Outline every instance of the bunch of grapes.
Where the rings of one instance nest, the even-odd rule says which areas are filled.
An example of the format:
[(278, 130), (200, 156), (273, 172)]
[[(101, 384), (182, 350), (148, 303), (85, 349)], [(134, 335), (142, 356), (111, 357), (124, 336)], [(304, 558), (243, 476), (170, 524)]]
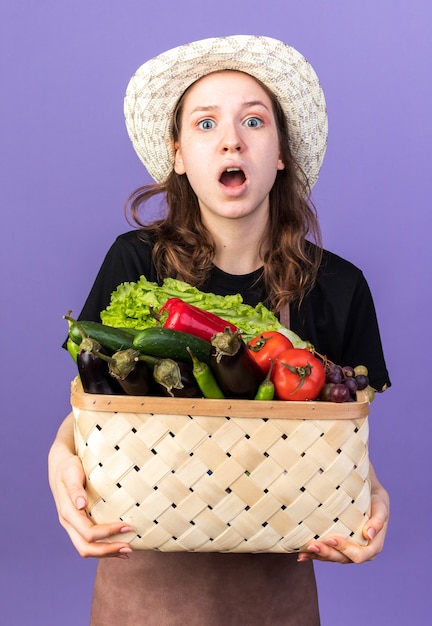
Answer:
[(325, 365), (325, 371), (326, 375), (325, 384), (320, 395), (321, 400), (340, 403), (356, 401), (356, 391), (367, 389), (369, 385), (368, 372), (367, 368), (362, 365), (356, 367), (344, 366), (343, 367), (328, 361)]

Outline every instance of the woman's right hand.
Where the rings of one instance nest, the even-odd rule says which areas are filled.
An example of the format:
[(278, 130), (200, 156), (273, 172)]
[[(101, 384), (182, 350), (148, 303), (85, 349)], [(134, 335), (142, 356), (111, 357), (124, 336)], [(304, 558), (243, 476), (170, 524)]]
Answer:
[(83, 557), (113, 557), (128, 558), (128, 554), (132, 551), (127, 542), (110, 542), (106, 540), (119, 533), (133, 531), (125, 522), (117, 522), (109, 524), (94, 524), (86, 513), (87, 497), (84, 487), (85, 483), (85, 476), (80, 459), (74, 452), (73, 441), (73, 415), (69, 414), (64, 421), (50, 450), (48, 462), (49, 480), (59, 518), (60, 523), (66, 531), (79, 554)]

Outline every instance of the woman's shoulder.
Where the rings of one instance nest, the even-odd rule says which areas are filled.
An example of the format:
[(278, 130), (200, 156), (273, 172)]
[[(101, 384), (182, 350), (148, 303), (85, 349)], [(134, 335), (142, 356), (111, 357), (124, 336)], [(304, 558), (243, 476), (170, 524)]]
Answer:
[(319, 274), (322, 278), (326, 278), (330, 279), (335, 277), (342, 278), (346, 277), (351, 279), (356, 278), (360, 278), (363, 274), (362, 270), (353, 263), (337, 254), (326, 249), (323, 249), (322, 254), (322, 258), (319, 270)]
[(153, 274), (152, 267), (152, 257), (153, 243), (150, 237), (137, 229), (122, 233), (116, 237), (107, 254), (107, 259), (111, 266), (116, 263), (120, 263), (127, 268), (133, 267), (133, 271), (138, 271), (148, 276), (149, 272)]
[(107, 252), (98, 275), (97, 280), (102, 278), (104, 285), (109, 283), (109, 287), (115, 287), (121, 283), (126, 282), (134, 282), (138, 280), (141, 275), (145, 275), (149, 280), (155, 280), (155, 271), (152, 259), (152, 252), (153, 246), (150, 240), (142, 235), (141, 231), (137, 229), (118, 234)]
[(356, 294), (366, 294), (369, 289), (368, 285), (362, 270), (352, 262), (333, 252), (323, 248), (321, 262), (318, 271), (315, 283), (311, 291), (306, 297), (306, 301), (310, 299), (316, 306), (318, 300), (331, 307), (349, 307), (349, 306)]
[(129, 247), (140, 249), (146, 248), (151, 250), (153, 244), (150, 236), (149, 236), (139, 229), (133, 229), (135, 230), (130, 230), (117, 235), (111, 247), (122, 249), (120, 248), (131, 248)]
[(106, 254), (80, 316), (83, 319), (99, 321), (100, 311), (104, 310), (110, 301), (111, 295), (118, 286), (125, 282), (136, 282), (143, 275), (153, 282), (156, 278), (156, 274), (152, 260), (152, 245), (150, 241), (142, 237), (140, 230), (132, 230), (117, 236)]

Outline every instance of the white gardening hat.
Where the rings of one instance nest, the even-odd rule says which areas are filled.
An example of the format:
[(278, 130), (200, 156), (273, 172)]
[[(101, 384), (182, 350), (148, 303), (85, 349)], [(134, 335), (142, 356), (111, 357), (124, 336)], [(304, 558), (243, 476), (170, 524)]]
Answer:
[(173, 169), (174, 157), (172, 131), (173, 112), (179, 99), (189, 86), (205, 75), (220, 70), (236, 70), (244, 72), (258, 79), (276, 95), (288, 121), (289, 139), (291, 150), (308, 179), (311, 188), (316, 182), (326, 149), (327, 137), (327, 115), (324, 95), (317, 76), (308, 61), (292, 47), (280, 41), (264, 36), (237, 35), (203, 40), (186, 44), (167, 51), (146, 62), (136, 71), (127, 88), (124, 105), (126, 125), (134, 149), (152, 177), (159, 183), (164, 182)]

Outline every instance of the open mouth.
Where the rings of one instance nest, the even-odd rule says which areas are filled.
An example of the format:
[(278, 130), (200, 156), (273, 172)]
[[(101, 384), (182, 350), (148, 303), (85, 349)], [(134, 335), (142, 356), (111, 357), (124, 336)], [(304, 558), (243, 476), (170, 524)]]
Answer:
[(220, 183), (227, 187), (236, 187), (240, 186), (245, 182), (246, 178), (244, 172), (239, 168), (231, 167), (233, 168), (227, 168), (222, 174), (220, 178)]

